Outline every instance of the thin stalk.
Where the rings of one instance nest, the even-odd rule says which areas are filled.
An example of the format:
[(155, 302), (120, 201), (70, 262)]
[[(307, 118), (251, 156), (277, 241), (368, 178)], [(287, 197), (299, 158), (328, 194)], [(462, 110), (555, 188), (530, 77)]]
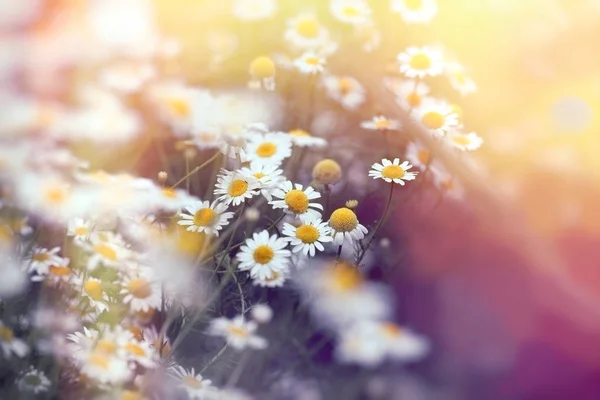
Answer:
[(391, 182), (390, 184), (390, 189), (386, 205), (383, 214), (378, 223), (374, 229), (371, 236), (367, 242), (360, 256), (357, 260), (356, 265), (358, 266), (366, 254), (372, 242), (378, 231), (381, 227), (383, 223), (386, 218), (391, 204), (395, 183)]
[(180, 184), (190, 177), (192, 175), (196, 173), (208, 165), (213, 161), (219, 156), (220, 152), (217, 152), (210, 158), (206, 161), (200, 165), (196, 167), (179, 180), (173, 185), (172, 184), (171, 188), (175, 188)]

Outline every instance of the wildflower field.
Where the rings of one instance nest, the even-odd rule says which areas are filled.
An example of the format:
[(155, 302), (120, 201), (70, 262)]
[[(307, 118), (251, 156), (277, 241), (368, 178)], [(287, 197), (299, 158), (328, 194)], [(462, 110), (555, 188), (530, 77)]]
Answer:
[(600, 399), (600, 307), (599, 124), (595, 109), (600, 107), (600, 58), (593, 49), (600, 1), (521, 0), (0, 0), (0, 399), (146, 400), (175, 399), (407, 400)]

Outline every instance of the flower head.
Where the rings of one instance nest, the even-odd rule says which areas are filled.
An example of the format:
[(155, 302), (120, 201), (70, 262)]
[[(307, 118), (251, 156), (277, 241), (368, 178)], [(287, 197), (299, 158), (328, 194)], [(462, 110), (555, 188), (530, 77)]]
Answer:
[(225, 204), (216, 202), (210, 203), (207, 201), (199, 201), (192, 205), (185, 207), (185, 211), (180, 214), (181, 219), (178, 222), (179, 225), (186, 226), (188, 231), (197, 232), (203, 232), (209, 235), (213, 235), (218, 236), (220, 230), (230, 222), (227, 221), (234, 216), (234, 212), (226, 212), (227, 208)]
[(289, 181), (286, 181), (278, 188), (273, 191), (273, 197), (281, 200), (274, 200), (269, 203), (276, 209), (283, 208), (285, 212), (296, 215), (302, 220), (316, 218), (320, 218), (321, 214), (318, 210), (323, 210), (322, 204), (312, 203), (310, 201), (321, 197), (322, 195), (309, 186), (305, 190), (301, 184), (293, 184)]
[(290, 243), (294, 253), (302, 251), (301, 252), (305, 255), (315, 256), (316, 250), (323, 251), (324, 249), (323, 243), (331, 242), (333, 239), (330, 235), (331, 229), (327, 224), (319, 219), (309, 220), (298, 226), (294, 226), (286, 222), (283, 227), (283, 234)]
[(409, 78), (423, 78), (426, 76), (435, 76), (440, 75), (443, 71), (444, 65), (442, 61), (442, 55), (438, 50), (428, 47), (410, 47), (398, 55), (397, 60), (399, 64), (400, 72)]
[(396, 120), (386, 118), (385, 116), (380, 115), (374, 117), (370, 120), (361, 122), (361, 127), (365, 129), (372, 130), (386, 131), (391, 130), (398, 130), (401, 126), (400, 122)]
[(260, 189), (260, 182), (255, 178), (251, 176), (248, 176), (239, 171), (229, 171), (223, 169), (217, 179), (214, 192), (215, 195), (221, 195), (216, 199), (226, 205), (231, 205), (236, 206), (248, 199), (258, 194)]
[(387, 182), (392, 183), (397, 183), (401, 185), (405, 185), (405, 181), (415, 180), (417, 172), (409, 172), (409, 169), (413, 167), (406, 160), (400, 164), (399, 158), (395, 158), (393, 162), (387, 159), (383, 159), (381, 164), (379, 163), (372, 164), (372, 168), (369, 172), (369, 175), (375, 179), (382, 179)]
[(289, 261), (290, 251), (285, 249), (287, 246), (287, 241), (274, 235), (269, 236), (268, 230), (264, 230), (253, 234), (252, 238), (246, 239), (245, 243), (240, 249), (236, 256), (239, 263), (238, 268), (241, 270), (249, 270), (252, 277), (256, 276), (269, 278), (273, 276), (274, 272), (282, 270), (287, 267)]
[(332, 234), (335, 244), (341, 245), (346, 241), (351, 243), (364, 238), (368, 231), (364, 226), (360, 224), (356, 215), (353, 210), (344, 207), (334, 210), (329, 219), (328, 223), (332, 231)]

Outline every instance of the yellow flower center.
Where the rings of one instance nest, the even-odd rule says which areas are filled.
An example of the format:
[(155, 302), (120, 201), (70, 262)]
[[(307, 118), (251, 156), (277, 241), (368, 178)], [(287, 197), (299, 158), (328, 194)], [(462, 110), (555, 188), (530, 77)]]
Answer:
[(465, 135), (456, 135), (452, 137), (452, 141), (456, 144), (460, 146), (467, 146), (472, 143), (469, 137)]
[(406, 97), (406, 101), (410, 107), (418, 107), (421, 103), (421, 96), (415, 92), (410, 92)]
[(5, 342), (10, 342), (13, 340), (14, 336), (14, 334), (12, 330), (6, 327), (2, 326), (0, 326), (0, 339)]
[(402, 329), (397, 325), (393, 323), (383, 323), (381, 327), (385, 334), (389, 336), (396, 337), (400, 336), (402, 333)]
[(289, 131), (289, 134), (296, 137), (310, 137), (311, 135), (307, 131), (300, 129), (294, 129)]
[(194, 225), (203, 227), (215, 225), (214, 224), (217, 218), (217, 213), (213, 209), (209, 208), (204, 208), (197, 211), (194, 215), (193, 219)]
[(341, 14), (348, 17), (355, 17), (360, 15), (360, 12), (358, 8), (348, 5), (346, 6), (344, 6), (341, 10)]
[(152, 290), (150, 285), (148, 281), (142, 278), (136, 278), (131, 281), (128, 286), (129, 292), (135, 297), (141, 299), (147, 298), (152, 294)]
[(23, 380), (29, 385), (35, 387), (41, 384), (41, 380), (39, 377), (32, 373), (25, 376)]
[(286, 204), (291, 211), (297, 214), (301, 214), (307, 211), (309, 206), (309, 200), (307, 195), (301, 190), (293, 189), (286, 194), (284, 199)]
[(320, 235), (318, 229), (311, 225), (303, 225), (298, 227), (296, 231), (296, 237), (304, 243), (308, 244), (313, 243), (317, 241)]
[(426, 70), (430, 68), (432, 63), (431, 59), (427, 54), (423, 53), (418, 53), (414, 55), (410, 59), (409, 63), (410, 67), (416, 70)]
[(270, 262), (273, 258), (274, 256), (274, 252), (273, 250), (270, 246), (266, 245), (260, 245), (254, 250), (253, 257), (256, 263), (261, 264), (266, 264)]
[(340, 165), (335, 161), (331, 159), (325, 159), (318, 162), (313, 168), (312, 177), (318, 182), (322, 184), (327, 185), (334, 184), (340, 181), (342, 177), (342, 170)]
[(188, 117), (191, 113), (191, 108), (189, 103), (187, 100), (179, 98), (172, 98), (168, 100), (168, 106), (170, 110), (175, 116), (180, 117)]
[(88, 228), (84, 226), (79, 226), (81, 227), (76, 227), (74, 230), (75, 235), (80, 236), (86, 235), (89, 233), (89, 229)]
[(43, 262), (48, 261), (50, 257), (49, 254), (48, 254), (44, 252), (39, 252), (41, 253), (35, 253), (32, 257), (33, 261), (39, 262)]
[(236, 336), (246, 336), (248, 335), (248, 331), (245, 329), (241, 327), (237, 326), (230, 326), (228, 329), (229, 333)]
[(260, 179), (266, 176), (265, 174), (261, 172), (256, 172), (258, 173), (254, 173), (253, 176), (258, 179)]
[(142, 356), (146, 355), (146, 351), (140, 346), (134, 343), (127, 343), (125, 346), (125, 350), (137, 356)]
[(445, 122), (445, 116), (440, 113), (435, 111), (431, 111), (424, 114), (421, 119), (422, 124), (426, 127), (430, 129), (439, 129), (443, 127)]
[(165, 188), (163, 190), (162, 188), (162, 193), (165, 197), (173, 199), (177, 198), (177, 194), (174, 188)]
[(276, 153), (277, 149), (277, 145), (271, 142), (264, 142), (259, 145), (256, 150), (256, 154), (260, 157), (265, 158), (273, 156)]
[(121, 396), (120, 400), (142, 400), (144, 399), (142, 395), (136, 392), (128, 390), (125, 390), (121, 395)]
[(405, 7), (409, 10), (414, 11), (420, 10), (423, 6), (423, 0), (405, 0), (404, 3), (405, 3)]
[(338, 83), (339, 90), (342, 95), (346, 95), (351, 92), (354, 87), (354, 85), (353, 81), (347, 78), (339, 78)]
[(98, 352), (102, 352), (106, 354), (114, 354), (117, 350), (117, 346), (113, 341), (109, 340), (101, 340), (96, 344), (95, 349)]
[(51, 275), (60, 276), (64, 276), (69, 275), (71, 271), (70, 268), (62, 266), (52, 265), (49, 268), (49, 272)]
[(275, 280), (279, 278), (279, 273), (276, 271), (272, 271), (272, 276), (269, 278), (265, 278), (266, 281), (270, 282)]
[(346, 262), (343, 262), (338, 264), (330, 270), (331, 278), (331, 284), (333, 289), (337, 291), (344, 292), (352, 290), (356, 288), (362, 284), (363, 280), (362, 276), (358, 271), (356, 267)]
[(319, 66), (321, 63), (319, 59), (319, 58), (312, 56), (306, 56), (304, 60), (305, 64), (312, 66)]
[(182, 383), (183, 383), (187, 386), (196, 389), (200, 389), (204, 386), (203, 385), (201, 381), (192, 376), (186, 376), (182, 378)]
[(233, 180), (229, 188), (229, 192), (230, 196), (234, 197), (238, 197), (246, 193), (246, 192), (248, 188), (248, 183), (244, 180), (237, 179), (239, 180)]
[(100, 255), (106, 259), (111, 261), (115, 261), (117, 258), (117, 253), (115, 249), (114, 249), (110, 246), (104, 243), (97, 243), (94, 247), (93, 249), (95, 253)]
[(108, 356), (100, 352), (94, 352), (90, 357), (88, 361), (89, 363), (90, 364), (104, 369), (108, 369), (110, 365), (110, 360)]
[(376, 121), (375, 122), (375, 127), (378, 129), (386, 129), (390, 128), (391, 124), (391, 121), (387, 119), (380, 119)]
[(88, 295), (92, 299), (97, 301), (102, 299), (103, 297), (103, 291), (102, 287), (101, 282), (93, 280), (90, 280), (85, 283), (83, 287), (84, 290)]
[(45, 197), (49, 204), (57, 205), (65, 202), (67, 197), (67, 192), (65, 188), (59, 187), (50, 187), (46, 189)]
[(420, 162), (425, 165), (428, 165), (430, 160), (430, 153), (428, 150), (424, 149), (420, 149), (419, 151), (418, 149), (417, 157)]
[(255, 78), (260, 79), (270, 78), (274, 76), (276, 71), (275, 63), (269, 57), (265, 56), (261, 56), (254, 59), (251, 63), (249, 68), (249, 72), (251, 76)]
[(318, 21), (314, 19), (303, 19), (297, 23), (296, 28), (297, 33), (301, 36), (308, 38), (314, 38), (318, 36), (320, 28)]
[(381, 173), (384, 178), (395, 179), (401, 179), (405, 174), (405, 170), (399, 166), (395, 165), (391, 165), (384, 167)]
[(331, 215), (329, 223), (331, 227), (337, 232), (349, 232), (355, 229), (358, 224), (358, 220), (356, 214), (351, 210), (347, 208), (337, 208)]

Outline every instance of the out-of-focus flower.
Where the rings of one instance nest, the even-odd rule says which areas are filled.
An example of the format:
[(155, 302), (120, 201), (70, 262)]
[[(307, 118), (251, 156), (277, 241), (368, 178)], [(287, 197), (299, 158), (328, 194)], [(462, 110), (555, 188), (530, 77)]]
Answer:
[(414, 118), (435, 137), (439, 137), (444, 135), (451, 129), (458, 127), (458, 116), (449, 104), (444, 101), (430, 99), (422, 104), (419, 108), (413, 111)]
[(334, 160), (330, 159), (324, 159), (315, 164), (312, 171), (312, 176), (315, 181), (322, 185), (332, 185), (338, 183), (342, 178), (342, 169), (338, 162)]
[(462, 151), (471, 151), (476, 150), (481, 147), (483, 143), (483, 139), (474, 132), (468, 133), (463, 133), (456, 131), (451, 131), (445, 138), (446, 142), (452, 146), (452, 147)]
[(360, 224), (356, 215), (351, 209), (344, 207), (333, 210), (328, 223), (332, 230), (332, 235), (334, 239), (334, 243), (337, 245), (341, 245), (346, 242), (352, 243), (361, 239), (363, 239), (368, 232), (367, 228)]
[(391, 11), (400, 13), (403, 20), (408, 23), (428, 23), (434, 18), (438, 11), (437, 0), (392, 0), (391, 7)]
[(185, 390), (189, 398), (201, 400), (211, 398), (216, 398), (217, 394), (217, 388), (213, 386), (211, 380), (205, 379), (201, 375), (196, 373), (194, 368), (187, 370), (180, 366), (174, 366), (169, 369), (170, 374), (179, 381), (179, 386)]
[(6, 359), (10, 358), (13, 353), (15, 355), (19, 358), (23, 358), (29, 351), (29, 347), (26, 342), (16, 337), (13, 330), (0, 321), (0, 347), (2, 351), (4, 358)]
[(421, 79), (427, 76), (436, 76), (443, 73), (444, 67), (443, 58), (441, 52), (434, 48), (423, 46), (425, 47), (408, 47), (404, 52), (400, 53), (397, 57), (400, 72), (409, 78), (417, 78)]
[(151, 269), (145, 268), (138, 273), (125, 277), (122, 281), (122, 287), (120, 294), (124, 295), (123, 302), (129, 305), (133, 311), (146, 311), (150, 309), (161, 309), (162, 300), (160, 283), (156, 279)]
[(320, 198), (321, 194), (308, 185), (305, 190), (301, 184), (293, 184), (289, 181), (286, 181), (273, 191), (272, 196), (277, 199), (270, 202), (274, 209), (282, 209), (287, 213), (296, 215), (303, 220), (316, 218), (320, 218), (321, 214), (318, 210), (322, 210), (323, 206), (318, 203), (313, 203), (309, 201)]
[(180, 213), (181, 218), (178, 222), (179, 225), (186, 226), (188, 231), (197, 232), (204, 232), (208, 235), (213, 235), (218, 236), (220, 230), (225, 226), (229, 224), (229, 220), (234, 216), (234, 212), (226, 212), (227, 206), (222, 203), (213, 202), (212, 204), (207, 201), (202, 202), (196, 202), (195, 204), (185, 207), (185, 212)]
[(314, 74), (318, 74), (323, 72), (326, 64), (325, 58), (320, 56), (313, 51), (309, 50), (303, 54), (294, 61), (294, 65), (299, 69), (301, 73), (310, 75)]
[(321, 221), (321, 219), (316, 219), (312, 220), (307, 220), (301, 225), (297, 227), (285, 222), (282, 232), (284, 236), (288, 236), (285, 239), (289, 241), (294, 253), (301, 251), (304, 255), (309, 255), (314, 258), (316, 250), (323, 251), (324, 249), (323, 243), (331, 242), (334, 239), (330, 236), (331, 230), (327, 223)]
[(411, 172), (408, 170), (412, 168), (408, 161), (405, 161), (400, 164), (400, 158), (395, 158), (393, 162), (387, 159), (383, 159), (381, 164), (379, 163), (372, 164), (372, 168), (369, 172), (369, 175), (375, 179), (382, 179), (389, 183), (396, 183), (401, 185), (405, 185), (405, 181), (410, 181), (416, 179), (417, 172)]
[(289, 275), (289, 268), (285, 267), (278, 271), (272, 271), (272, 275), (270, 277), (262, 276), (256, 275), (258, 276), (253, 277), (253, 284), (258, 286), (265, 287), (272, 287), (270, 288), (278, 287), (282, 287), (288, 279)]
[(437, 163), (431, 167), (431, 172), (433, 173), (434, 183), (439, 190), (445, 195), (456, 200), (462, 200), (465, 194), (462, 186), (458, 180), (454, 177), (442, 166), (438, 163)]
[(367, 2), (363, 0), (331, 0), (330, 5), (330, 9), (333, 16), (339, 21), (355, 25), (356, 24), (363, 24), (369, 21), (371, 13), (372, 12)]
[(139, 91), (143, 86), (143, 85), (155, 76), (156, 72), (152, 65), (145, 63), (121, 63), (109, 66), (102, 70), (99, 78), (102, 85), (109, 89), (115, 90), (122, 93), (129, 94)]
[(473, 93), (477, 91), (477, 86), (474, 80), (467, 75), (464, 66), (458, 63), (454, 62), (450, 62), (445, 64), (445, 72), (453, 88), (458, 91), (461, 95), (465, 96), (469, 94)]
[(61, 258), (58, 254), (60, 250), (60, 247), (55, 247), (50, 250), (46, 248), (34, 248), (29, 258), (28, 272), (35, 272), (40, 275), (46, 275), (48, 272), (48, 270), (52, 265), (61, 263)]
[(238, 269), (243, 270), (249, 270), (252, 277), (257, 276), (261, 278), (268, 278), (272, 277), (275, 271), (279, 271), (285, 268), (289, 261), (290, 251), (285, 249), (287, 246), (287, 241), (274, 235), (269, 236), (267, 229), (253, 234), (252, 238), (247, 238), (244, 245), (240, 249), (235, 258), (239, 261)]
[(240, 315), (232, 319), (228, 319), (223, 317), (217, 318), (212, 321), (208, 332), (213, 335), (224, 337), (229, 345), (238, 350), (242, 350), (246, 348), (263, 349), (267, 347), (267, 341), (263, 338), (255, 334), (257, 327), (256, 321), (246, 321), (242, 315)]
[(284, 36), (286, 40), (290, 42), (295, 47), (302, 49), (312, 48), (313, 49), (321, 47), (329, 41), (329, 34), (327, 28), (319, 22), (315, 15), (307, 13), (306, 14), (302, 14), (288, 21), (287, 25), (287, 29)]
[(292, 142), (295, 146), (304, 147), (324, 147), (327, 145), (327, 141), (325, 139), (311, 135), (310, 133), (305, 130), (301, 129), (291, 129), (288, 133)]
[(418, 168), (423, 171), (428, 167), (431, 161), (431, 153), (429, 149), (419, 142), (410, 142), (407, 146), (406, 153), (406, 157), (410, 163)]
[(220, 196), (216, 199), (222, 202), (226, 205), (231, 205), (236, 206), (242, 203), (246, 199), (251, 198), (259, 193), (260, 188), (260, 184), (257, 179), (252, 176), (247, 176), (240, 172), (235, 171), (221, 170), (221, 174), (217, 177), (217, 182), (215, 186), (214, 194)]
[(277, 11), (277, 0), (234, 0), (233, 7), (233, 15), (237, 18), (243, 21), (258, 21), (272, 17)]
[(347, 76), (343, 76), (325, 75), (322, 81), (329, 97), (340, 103), (343, 107), (349, 110), (354, 110), (364, 103), (366, 94), (363, 86), (354, 78)]
[(68, 220), (67, 231), (67, 235), (72, 237), (76, 241), (84, 242), (89, 239), (90, 235), (94, 231), (94, 226), (93, 221), (80, 218), (76, 217)]
[(430, 87), (425, 83), (419, 80), (391, 78), (384, 79), (384, 84), (395, 94), (397, 103), (406, 110), (411, 110), (420, 106), (430, 92)]
[(292, 143), (288, 135), (281, 133), (268, 133), (264, 135), (254, 135), (246, 142), (246, 159), (256, 165), (280, 165), (282, 161), (289, 157), (292, 151)]
[(256, 322), (264, 324), (270, 322), (273, 316), (273, 309), (266, 304), (255, 304), (251, 309), (251, 313), (252, 317)]
[(263, 87), (267, 90), (271, 91), (275, 89), (275, 83), (276, 65), (270, 57), (266, 56), (260, 56), (253, 59), (249, 66), (249, 73), (252, 79), (250, 82), (250, 88), (258, 88)]
[(17, 382), (18, 389), (24, 392), (31, 392), (36, 394), (48, 391), (51, 385), (50, 381), (44, 372), (32, 367), (24, 373), (22, 375)]
[(390, 119), (384, 116), (380, 115), (379, 116), (375, 116), (370, 120), (361, 122), (361, 127), (365, 129), (372, 130), (386, 131), (391, 130), (398, 130), (401, 126), (400, 122), (396, 120)]

